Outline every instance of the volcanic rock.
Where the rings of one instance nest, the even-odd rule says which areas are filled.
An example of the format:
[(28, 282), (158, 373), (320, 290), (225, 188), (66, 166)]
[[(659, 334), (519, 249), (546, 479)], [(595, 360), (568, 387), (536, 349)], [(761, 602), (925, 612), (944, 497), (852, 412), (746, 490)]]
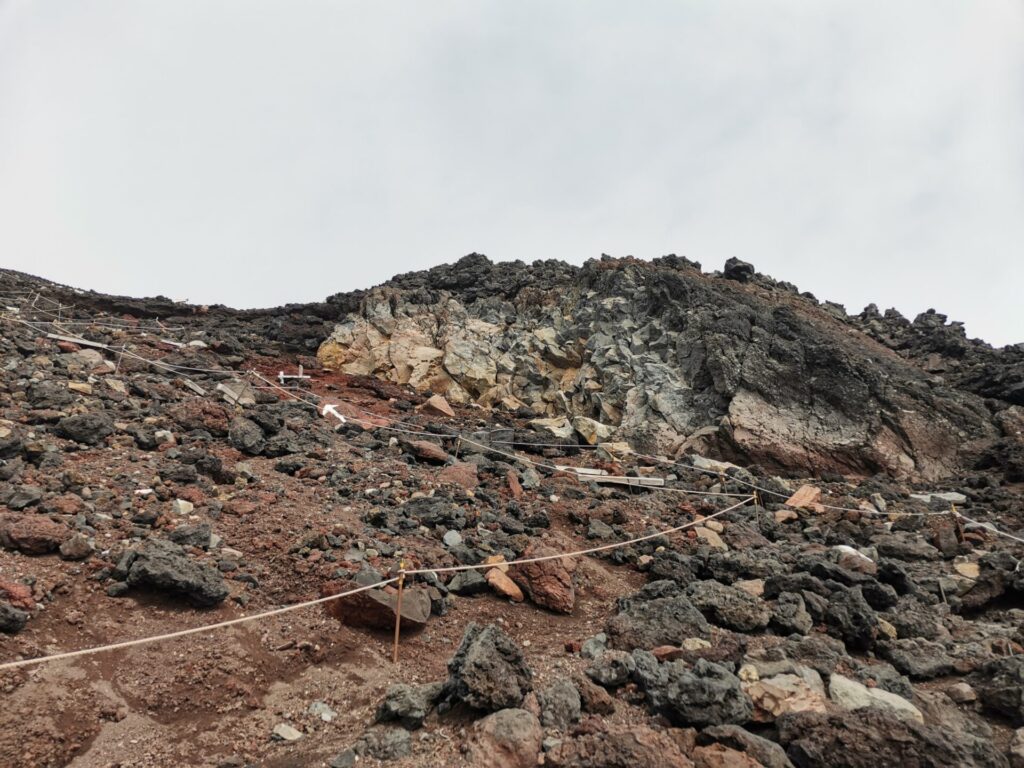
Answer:
[(455, 655), (448, 663), (449, 675), (447, 689), (452, 697), (476, 709), (488, 711), (519, 707), (527, 693), (532, 690), (532, 673), (525, 663), (522, 652), (518, 645), (496, 625), (481, 626), (471, 622), (467, 627)]
[(197, 563), (187, 556), (183, 550), (173, 543), (152, 539), (139, 550), (128, 572), (127, 583), (130, 588), (144, 588), (180, 594), (197, 606), (205, 607), (217, 605), (228, 596), (229, 591), (220, 572), (208, 565)]
[[(570, 558), (559, 558), (519, 565), (510, 569), (510, 577), (520, 586), (531, 601), (540, 606), (559, 613), (571, 614), (575, 604), (575, 594), (570, 568), (575, 566)], [(546, 557), (559, 554), (557, 550), (534, 541), (522, 553), (521, 558)]]

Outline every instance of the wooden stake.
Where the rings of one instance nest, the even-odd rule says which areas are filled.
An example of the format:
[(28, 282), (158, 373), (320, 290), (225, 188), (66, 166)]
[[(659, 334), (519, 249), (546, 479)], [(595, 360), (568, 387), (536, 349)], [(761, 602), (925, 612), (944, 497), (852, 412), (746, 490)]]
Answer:
[(394, 634), (393, 653), (393, 663), (397, 664), (399, 660), (399, 645), (402, 601), (405, 575), (404, 566), (404, 562), (400, 566), (398, 585), (398, 593), (396, 603), (396, 617)]

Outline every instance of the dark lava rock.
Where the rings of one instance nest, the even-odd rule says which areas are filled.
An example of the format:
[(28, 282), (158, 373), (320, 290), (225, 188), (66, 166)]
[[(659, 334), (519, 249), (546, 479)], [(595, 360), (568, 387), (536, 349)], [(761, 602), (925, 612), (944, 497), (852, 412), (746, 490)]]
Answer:
[(568, 678), (557, 678), (537, 693), (538, 700), (541, 710), (541, 722), (545, 727), (563, 730), (580, 719), (582, 706), (581, 697), (577, 687)]
[(412, 730), (422, 727), (424, 721), (436, 702), (444, 691), (444, 682), (416, 686), (401, 684), (389, 686), (376, 712), (375, 718), (376, 722), (397, 721), (405, 728)]
[[(397, 592), (378, 588), (347, 595), (326, 603), (326, 612), (348, 626), (356, 626), (384, 630), (394, 629), (397, 606)], [(405, 589), (401, 609), (401, 629), (406, 630), (419, 630), (426, 626), (431, 614), (431, 601), (428, 589), (417, 587)], [(342, 581), (326, 583), (321, 589), (322, 596), (326, 597), (346, 592), (359, 586), (367, 586), (381, 581), (380, 574), (368, 569), (359, 573), (354, 581)]]
[(864, 598), (860, 586), (849, 589), (840, 589), (834, 594), (829, 602), (825, 615), (826, 622), (831, 630), (852, 650), (867, 650), (871, 648), (877, 635), (877, 615)]
[(786, 745), (788, 756), (797, 768), (828, 766), (835, 768), (878, 768), (882, 766), (918, 766), (930, 768), (1003, 768), (1008, 763), (990, 742), (964, 741), (956, 733), (921, 725), (913, 720), (895, 717), (883, 710), (863, 709), (839, 714), (802, 713), (785, 715), (777, 721), (780, 742)]
[(1024, 726), (1024, 656), (1016, 655), (991, 661), (978, 673), (973, 683), (979, 694), (981, 702), (986, 708), (1000, 713), (1010, 718), (1016, 727)]
[(586, 670), (586, 674), (598, 684), (607, 688), (620, 686), (628, 682), (636, 669), (636, 665), (633, 655), (625, 651), (619, 650), (607, 650), (599, 655)]
[(366, 731), (353, 746), (350, 751), (361, 757), (368, 757), (376, 760), (385, 761), (397, 759), (410, 755), (412, 751), (412, 741), (410, 733), (405, 729), (393, 727), (374, 727)]
[(266, 445), (263, 430), (254, 422), (244, 417), (238, 416), (231, 420), (228, 432), (228, 437), (232, 446), (246, 454), (253, 455), (259, 455)]
[(488, 711), (519, 707), (527, 693), (532, 690), (532, 673), (526, 665), (522, 652), (518, 645), (496, 625), (481, 626), (471, 622), (466, 629), (458, 649), (448, 664), (450, 676), (446, 687), (453, 698), (477, 709)]
[(763, 601), (738, 588), (721, 584), (716, 581), (702, 581), (689, 584), (685, 593), (693, 605), (710, 621), (719, 626), (740, 631), (751, 631), (766, 628), (771, 617), (771, 610)]
[(229, 591), (221, 574), (213, 567), (195, 562), (188, 557), (181, 548), (170, 542), (156, 540), (147, 542), (139, 551), (128, 573), (127, 582), (131, 588), (142, 587), (184, 595), (193, 604), (204, 607), (217, 605), (228, 596)]
[(6, 497), (5, 502), (7, 507), (14, 511), (19, 511), (36, 504), (42, 499), (43, 493), (43, 489), (37, 486), (24, 485), (19, 487)]
[(23, 629), (29, 617), (27, 612), (17, 609), (5, 602), (0, 602), (0, 632), (8, 634), (15, 634)]
[(637, 648), (648, 649), (667, 644), (678, 644), (684, 639), (694, 637), (706, 639), (710, 637), (710, 627), (704, 617), (675, 582), (664, 580), (650, 583), (629, 598), (620, 598), (617, 604), (619, 613), (608, 622), (606, 629), (610, 646), (628, 651)]
[(681, 725), (716, 725), (728, 723), (742, 724), (750, 720), (753, 714), (753, 703), (742, 689), (740, 680), (726, 668), (700, 658), (690, 670), (682, 661), (670, 662), (662, 665), (666, 679), (665, 687), (660, 690), (648, 690), (652, 703)]
[(477, 570), (468, 570), (458, 572), (454, 575), (446, 587), (453, 593), (464, 596), (470, 596), (490, 591), (490, 586), (485, 577)]
[(895, 641), (885, 643), (881, 645), (880, 654), (891, 662), (896, 669), (916, 680), (930, 679), (949, 674), (954, 670), (954, 659), (949, 656), (942, 644), (917, 638), (901, 638)]
[(78, 415), (70, 416), (61, 419), (56, 426), (56, 433), (61, 437), (91, 446), (98, 444), (106, 437), (114, 432), (114, 426), (112, 420), (104, 414), (96, 413), (87, 413)]
[(723, 276), (727, 279), (734, 280), (740, 282), (749, 282), (755, 275), (755, 270), (752, 264), (739, 260), (733, 256), (724, 263)]
[(771, 620), (772, 626), (785, 633), (794, 633), (805, 635), (809, 632), (813, 625), (813, 619), (806, 609), (805, 601), (801, 595), (790, 592), (784, 592), (779, 595), (774, 607)]
[(210, 524), (203, 523), (199, 524), (181, 526), (171, 531), (168, 535), (171, 541), (182, 546), (190, 546), (204, 548), (209, 546), (212, 532)]

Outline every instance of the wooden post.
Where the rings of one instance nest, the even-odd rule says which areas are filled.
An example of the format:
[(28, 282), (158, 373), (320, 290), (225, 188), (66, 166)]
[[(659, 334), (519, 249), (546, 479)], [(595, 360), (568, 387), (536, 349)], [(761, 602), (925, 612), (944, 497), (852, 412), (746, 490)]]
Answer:
[(454, 459), (458, 460), (462, 442), (461, 435), (457, 441)]
[(405, 575), (404, 562), (400, 564), (400, 569), (398, 581), (398, 593), (396, 603), (396, 617), (394, 634), (393, 653), (393, 663), (398, 663), (399, 659), (399, 645), (402, 601)]

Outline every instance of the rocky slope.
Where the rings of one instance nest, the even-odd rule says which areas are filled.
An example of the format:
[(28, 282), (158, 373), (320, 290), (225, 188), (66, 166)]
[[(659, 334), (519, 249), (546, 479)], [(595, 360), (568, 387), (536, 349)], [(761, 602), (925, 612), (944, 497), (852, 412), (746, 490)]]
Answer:
[[(390, 654), (398, 601), (394, 582), (332, 602), (183, 638), (0, 672), (0, 766), (391, 766), (652, 766), (1018, 766), (1024, 764), (1024, 545), (981, 524), (1022, 539), (1020, 348), (989, 349), (928, 314), (913, 322), (868, 311), (854, 318), (736, 262), (710, 276), (683, 260), (494, 265), (475, 257), (317, 304), (247, 312), (99, 295), (0, 270), (0, 489), (0, 664), (209, 624), (375, 584), (405, 568), (425, 568), (404, 583), (400, 662)], [(278, 371), (293, 374), (301, 362), (311, 377), (271, 389)], [(676, 462), (628, 454), (623, 439), (639, 450), (676, 453)], [(571, 467), (633, 478), (615, 486)], [(347, 422), (321, 411), (333, 403)]]
[(721, 276), (703, 274), (696, 264), (674, 256), (648, 262), (604, 258), (576, 268), (559, 262), (495, 264), (476, 254), (453, 265), (401, 276), (368, 292), (328, 299), (347, 313), (317, 354), (324, 366), (350, 373), (377, 376), (462, 403), (473, 402), (543, 419), (550, 435), (563, 439), (576, 433), (589, 442), (614, 436), (645, 450), (712, 452), (775, 470), (869, 474), (877, 472), (936, 480), (980, 463), (1016, 463), (1011, 471), (1018, 474), (1024, 349), (995, 350), (964, 340), (961, 328), (945, 326), (935, 313), (909, 325), (891, 314), (850, 317), (834, 305), (823, 305), (789, 285), (756, 275), (749, 265), (733, 261)]

